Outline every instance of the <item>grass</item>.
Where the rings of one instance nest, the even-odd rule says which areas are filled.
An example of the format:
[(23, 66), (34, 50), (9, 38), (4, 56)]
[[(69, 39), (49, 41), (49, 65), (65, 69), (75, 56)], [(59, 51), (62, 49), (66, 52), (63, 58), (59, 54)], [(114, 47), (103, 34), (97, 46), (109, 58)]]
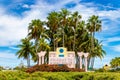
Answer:
[(30, 74), (25, 72), (19, 71), (0, 71), (0, 80), (120, 80), (120, 73), (110, 72), (37, 72)]

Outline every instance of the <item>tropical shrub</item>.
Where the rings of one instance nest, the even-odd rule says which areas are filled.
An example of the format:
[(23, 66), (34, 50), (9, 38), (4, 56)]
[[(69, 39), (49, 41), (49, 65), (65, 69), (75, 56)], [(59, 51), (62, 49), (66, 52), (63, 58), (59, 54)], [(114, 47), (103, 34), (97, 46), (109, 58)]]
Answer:
[(111, 63), (111, 67), (116, 68), (116, 67), (120, 67), (120, 57), (115, 57), (115, 58), (111, 60), (110, 65)]
[(40, 65), (36, 65), (32, 67), (27, 69), (26, 72), (31, 73), (38, 71), (42, 71), (47, 72), (45, 71), (50, 72), (71, 72), (69, 71), (73, 72), (76, 71), (80, 72), (84, 72), (84, 70), (72, 68), (69, 68), (65, 65), (60, 66), (58, 65), (53, 65), (44, 64)]

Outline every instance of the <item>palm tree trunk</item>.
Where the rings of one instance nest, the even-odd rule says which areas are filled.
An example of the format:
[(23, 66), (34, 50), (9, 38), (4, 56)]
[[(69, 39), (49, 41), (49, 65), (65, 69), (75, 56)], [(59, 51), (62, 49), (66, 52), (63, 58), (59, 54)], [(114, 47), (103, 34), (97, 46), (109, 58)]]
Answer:
[(30, 65), (30, 55), (28, 55), (27, 58), (27, 66), (29, 69)]
[(54, 47), (54, 52), (55, 50), (55, 39), (53, 39), (54, 43), (53, 41)]
[(37, 64), (39, 64), (39, 58), (37, 53), (38, 51), (37, 52), (38, 48), (38, 45), (37, 47), (38, 43), (38, 39), (36, 39), (35, 42), (35, 48), (37, 60)]
[[(90, 33), (91, 37), (91, 50), (90, 51), (92, 55), (94, 50), (93, 47), (94, 49), (94, 47), (93, 43), (94, 45), (93, 41), (94, 37), (93, 39), (94, 35), (93, 37), (93, 32)], [(93, 69), (92, 63), (93, 63), (92, 57), (91, 55), (90, 62), (89, 64), (92, 64), (89, 66)]]
[(56, 42), (56, 49), (58, 46), (58, 42)]
[[(94, 51), (94, 40), (95, 32), (93, 32), (92, 35), (92, 52), (95, 52)], [(91, 63), (91, 67), (93, 70), (94, 62), (94, 56), (91, 61), (92, 61)], [(95, 53), (93, 53), (93, 54), (94, 54)]]
[(91, 62), (92, 69), (93, 69), (95, 58), (93, 56), (92, 60), (92, 64)]
[[(58, 47), (58, 40), (56, 43), (56, 47)], [(57, 40), (58, 38), (58, 32), (57, 34)]]
[[(63, 47), (64, 47), (64, 31), (63, 31)], [(64, 29), (63, 29), (64, 30)]]
[(75, 30), (74, 32), (74, 42), (73, 47), (73, 51), (75, 51)]
[(88, 66), (87, 64), (88, 68), (90, 68), (90, 59), (92, 58), (88, 57)]

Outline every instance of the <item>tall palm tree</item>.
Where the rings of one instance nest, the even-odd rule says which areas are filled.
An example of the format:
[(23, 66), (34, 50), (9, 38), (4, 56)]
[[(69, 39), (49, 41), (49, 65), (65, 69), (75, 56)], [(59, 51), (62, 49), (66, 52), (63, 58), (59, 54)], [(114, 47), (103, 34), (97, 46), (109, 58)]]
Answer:
[[(28, 31), (28, 38), (30, 39), (34, 39), (35, 41), (35, 46), (36, 58), (38, 59), (38, 54), (37, 56), (38, 50), (38, 45), (39, 47), (38, 42), (41, 37), (43, 37), (43, 34), (45, 37), (44, 29), (46, 28), (43, 28), (43, 22), (41, 20), (37, 19), (34, 20), (32, 20), (30, 24), (29, 22)], [(40, 60), (36, 60), (38, 61)], [(38, 63), (39, 63), (40, 62), (38, 62)]]
[(50, 43), (51, 48), (53, 45), (53, 47), (54, 52), (56, 48), (55, 47), (56, 42), (55, 44), (56, 40), (56, 36), (55, 35), (57, 34), (57, 30), (59, 26), (59, 21), (60, 23), (59, 19), (59, 15), (58, 12), (52, 11), (54, 12), (49, 13), (48, 18), (47, 16), (48, 21), (46, 22), (47, 24), (48, 29), (49, 28), (48, 32), (48, 36), (52, 39), (49, 40), (51, 44)]
[(60, 20), (61, 18), (60, 22), (61, 26), (62, 30), (61, 28), (63, 34), (63, 39), (62, 37), (63, 41), (63, 47), (65, 46), (64, 43), (65, 44), (64, 40), (65, 36), (64, 35), (65, 35), (64, 30), (67, 25), (68, 27), (68, 19), (67, 19), (70, 14), (70, 12), (66, 9), (62, 8), (64, 9), (61, 9), (60, 14)]
[(36, 39), (35, 40), (36, 54), (37, 52), (38, 40), (40, 39), (41, 35), (44, 30), (43, 26), (43, 22), (38, 19), (34, 19), (36, 20), (32, 20), (30, 24), (29, 22), (28, 31), (28, 38), (32, 39)]
[[(94, 15), (92, 16), (88, 19), (87, 28), (90, 33), (91, 37), (92, 35), (91, 40), (91, 53), (94, 53), (94, 42), (95, 32), (101, 31), (101, 26), (102, 28), (101, 24), (101, 20), (99, 20), (99, 17)], [(95, 58), (93, 56), (92, 61), (91, 68), (93, 68), (94, 64), (94, 60)]]
[(71, 26), (73, 30), (74, 34), (74, 41), (73, 46), (73, 50), (75, 50), (75, 44), (76, 34), (76, 30), (79, 22), (81, 18), (81, 14), (80, 16), (79, 13), (77, 11), (72, 14), (72, 19)]
[[(95, 57), (97, 57), (101, 59), (105, 56), (103, 55), (106, 55), (106, 52), (102, 49), (102, 45), (101, 42), (100, 42), (96, 39), (95, 38), (94, 47), (94, 52), (92, 54), (91, 53), (89, 57), (93, 57), (95, 60)], [(94, 64), (94, 60), (90, 63), (93, 64)]]
[(22, 58), (27, 59), (27, 66), (30, 67), (30, 56), (33, 55), (31, 56), (35, 55), (35, 51), (33, 45), (29, 40), (29, 39), (26, 38), (21, 40), (22, 44), (20, 44), (17, 46), (21, 49), (15, 54), (19, 57), (17, 58), (21, 58), (24, 57)]
[[(50, 49), (51, 51), (51, 49), (48, 43), (47, 42), (46, 40), (45, 42), (45, 38), (40, 38), (38, 41), (38, 52), (45, 51), (46, 51), (46, 54)], [(32, 59), (34, 60), (35, 63), (38, 59), (38, 55), (37, 58), (34, 54)]]

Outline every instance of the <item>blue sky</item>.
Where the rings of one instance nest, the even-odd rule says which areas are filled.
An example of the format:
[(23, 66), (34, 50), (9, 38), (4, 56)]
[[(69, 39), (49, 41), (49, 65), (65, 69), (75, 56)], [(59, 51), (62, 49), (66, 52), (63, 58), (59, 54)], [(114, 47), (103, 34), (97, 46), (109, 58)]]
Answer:
[(3, 66), (8, 66), (12, 67), (16, 66), (20, 64), (21, 60), (23, 60), (23, 61), (26, 66), (26, 61), (22, 59), (18, 59), (17, 60), (17, 56), (15, 56), (15, 54), (18, 49), (17, 47), (16, 49), (16, 45), (20, 43), (20, 39), (24, 38), (27, 34), (27, 27), (29, 22), (33, 19), (37, 19), (46, 20), (46, 16), (47, 16), (49, 12), (54, 11), (52, 10), (58, 11), (62, 8), (66, 8), (72, 12), (77, 11), (82, 15), (82, 19), (86, 21), (89, 17), (90, 16), (94, 14), (98, 15), (102, 21), (102, 30), (100, 33), (96, 33), (96, 38), (98, 38), (101, 42), (102, 40), (103, 48), (107, 54), (102, 60), (96, 58), (95, 64), (95, 68), (97, 68), (101, 67), (105, 64), (109, 64), (110, 60), (115, 57), (119, 57), (120, 55), (120, 12), (120, 1), (118, 0), (63, 0), (65, 1), (61, 0), (0, 0), (0, 65)]

